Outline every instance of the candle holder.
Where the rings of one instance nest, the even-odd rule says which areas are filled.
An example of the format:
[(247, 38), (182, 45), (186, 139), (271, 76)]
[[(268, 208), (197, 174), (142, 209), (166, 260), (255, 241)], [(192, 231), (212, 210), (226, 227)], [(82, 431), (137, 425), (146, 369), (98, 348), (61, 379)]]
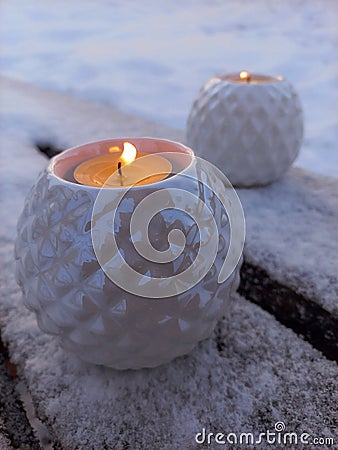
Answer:
[(303, 121), (301, 105), (298, 95), (290, 83), (285, 78), (251, 74), (243, 71), (239, 74), (231, 74), (210, 78), (202, 88), (198, 97), (193, 103), (187, 123), (187, 142), (196, 152), (199, 156), (207, 158), (224, 172), (233, 185), (240, 187), (248, 187), (268, 184), (280, 178), (290, 166), (299, 153), (303, 134)]
[[(209, 336), (219, 318), (227, 312), (231, 298), (239, 283), (239, 272), (244, 236), (244, 219), (238, 197), (229, 183), (225, 183), (218, 169), (194, 156), (193, 151), (181, 144), (163, 140), (146, 138), (128, 139), (140, 152), (159, 155), (170, 160), (172, 174), (159, 182), (125, 188), (110, 188), (109, 183), (101, 188), (75, 183), (74, 169), (91, 158), (106, 154), (111, 147), (122, 147), (124, 140), (120, 139), (96, 142), (73, 148), (53, 158), (28, 195), (18, 225), (18, 235), (15, 248), (17, 280), (23, 291), (26, 306), (36, 313), (38, 325), (44, 332), (56, 335), (64, 348), (78, 355), (82, 360), (119, 369), (132, 369), (157, 366), (189, 352), (197, 342)], [(209, 253), (214, 253), (208, 263)], [(141, 229), (146, 218), (145, 230)]]

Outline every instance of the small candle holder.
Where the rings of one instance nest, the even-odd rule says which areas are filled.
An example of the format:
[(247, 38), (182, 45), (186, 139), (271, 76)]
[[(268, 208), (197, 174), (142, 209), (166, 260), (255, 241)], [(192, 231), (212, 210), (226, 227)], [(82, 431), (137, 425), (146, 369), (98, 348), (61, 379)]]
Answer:
[(196, 151), (197, 155), (207, 158), (224, 172), (233, 185), (240, 187), (249, 187), (269, 184), (282, 176), (290, 166), (297, 156), (301, 147), (303, 132), (303, 119), (302, 110), (299, 98), (292, 85), (285, 78), (253, 74), (244, 71), (237, 74), (227, 74), (209, 79), (202, 88), (199, 95), (192, 105), (187, 124), (187, 143)]
[[(238, 198), (230, 185), (226, 186), (220, 174), (194, 156), (192, 150), (179, 143), (149, 138), (134, 138), (101, 141), (72, 148), (53, 158), (28, 195), (18, 225), (18, 235), (15, 248), (17, 280), (23, 291), (26, 306), (35, 312), (39, 327), (47, 333), (56, 335), (64, 348), (76, 353), (82, 360), (119, 369), (134, 369), (157, 366), (189, 352), (197, 342), (209, 336), (219, 318), (227, 312), (232, 294), (238, 286), (241, 255), (244, 238), (244, 222)], [(85, 178), (87, 163), (92, 157), (101, 164), (103, 155), (107, 155), (112, 148), (122, 148), (124, 141), (128, 141), (142, 153), (168, 158), (172, 172), (157, 182), (129, 187), (113, 187), (114, 179), (101, 187), (77, 183), (73, 173), (81, 179)], [(235, 214), (240, 223), (236, 227), (236, 239), (232, 241), (231, 226)], [(139, 224), (151, 215), (143, 236)], [(206, 264), (210, 245), (214, 246), (213, 260)], [(197, 269), (192, 276), (185, 275), (197, 259)], [(228, 199), (233, 208), (236, 204), (237, 211), (224, 209)], [(92, 172), (89, 181), (95, 184), (96, 174)], [(171, 260), (167, 258), (169, 250), (175, 254)]]

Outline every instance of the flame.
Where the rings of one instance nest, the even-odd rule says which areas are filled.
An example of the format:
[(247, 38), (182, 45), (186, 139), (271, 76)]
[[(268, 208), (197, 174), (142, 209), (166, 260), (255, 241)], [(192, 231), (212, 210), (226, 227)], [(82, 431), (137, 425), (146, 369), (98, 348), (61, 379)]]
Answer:
[(246, 71), (241, 71), (239, 75), (240, 79), (243, 80), (250, 81), (251, 77), (250, 73)]
[(126, 164), (128, 164), (135, 160), (137, 152), (136, 147), (132, 144), (128, 142), (124, 142), (123, 145), (123, 151), (121, 156), (121, 160)]

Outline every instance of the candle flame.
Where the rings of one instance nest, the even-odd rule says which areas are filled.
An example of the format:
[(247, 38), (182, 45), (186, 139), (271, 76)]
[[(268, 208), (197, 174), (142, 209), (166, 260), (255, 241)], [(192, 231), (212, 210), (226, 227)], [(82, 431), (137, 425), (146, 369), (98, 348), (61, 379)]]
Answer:
[(121, 156), (121, 160), (126, 164), (128, 164), (135, 160), (137, 152), (136, 147), (132, 144), (128, 142), (124, 142), (123, 145), (123, 151)]
[(243, 80), (250, 81), (251, 77), (250, 73), (246, 71), (241, 71), (239, 75), (240, 79)]

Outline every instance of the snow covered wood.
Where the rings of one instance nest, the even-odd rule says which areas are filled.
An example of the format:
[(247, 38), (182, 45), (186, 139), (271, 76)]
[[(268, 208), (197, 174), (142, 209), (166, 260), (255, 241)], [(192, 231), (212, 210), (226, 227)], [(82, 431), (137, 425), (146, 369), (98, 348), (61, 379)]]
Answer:
[[(54, 338), (43, 334), (37, 327), (35, 316), (23, 306), (20, 290), (14, 280), (13, 243), (17, 218), (23, 205), (23, 199), (38, 173), (46, 165), (46, 159), (35, 148), (35, 141), (47, 140), (57, 146), (64, 147), (113, 136), (150, 135), (182, 140), (182, 133), (114, 110), (2, 78), (1, 83), (5, 90), (1, 98), (1, 176), (3, 184), (0, 200), (4, 215), (1, 226), (1, 287), (0, 320), (2, 337), (9, 349), (11, 360), (16, 364), (19, 377), (25, 381), (36, 408), (38, 417), (48, 425), (53, 440), (60, 442), (64, 448), (127, 448), (196, 449), (195, 436), (204, 427), (211, 432), (263, 432), (268, 429), (273, 430), (276, 421), (284, 421), (288, 432), (308, 431), (313, 436), (333, 436), (334, 389), (337, 366), (291, 330), (286, 328), (259, 307), (239, 296), (235, 298), (232, 316), (219, 323), (212, 338), (202, 343), (189, 355), (153, 370), (119, 372), (83, 363), (58, 347)], [(261, 268), (272, 279), (320, 307), (333, 317), (337, 310), (334, 295), (337, 285), (334, 269), (337, 242), (334, 213), (336, 202), (332, 194), (338, 182), (293, 169), (280, 181), (269, 187), (239, 192), (247, 217), (247, 239), (245, 254), (247, 267)], [(243, 290), (248, 297), (251, 291), (248, 287)], [(248, 285), (254, 285), (254, 275)]]

